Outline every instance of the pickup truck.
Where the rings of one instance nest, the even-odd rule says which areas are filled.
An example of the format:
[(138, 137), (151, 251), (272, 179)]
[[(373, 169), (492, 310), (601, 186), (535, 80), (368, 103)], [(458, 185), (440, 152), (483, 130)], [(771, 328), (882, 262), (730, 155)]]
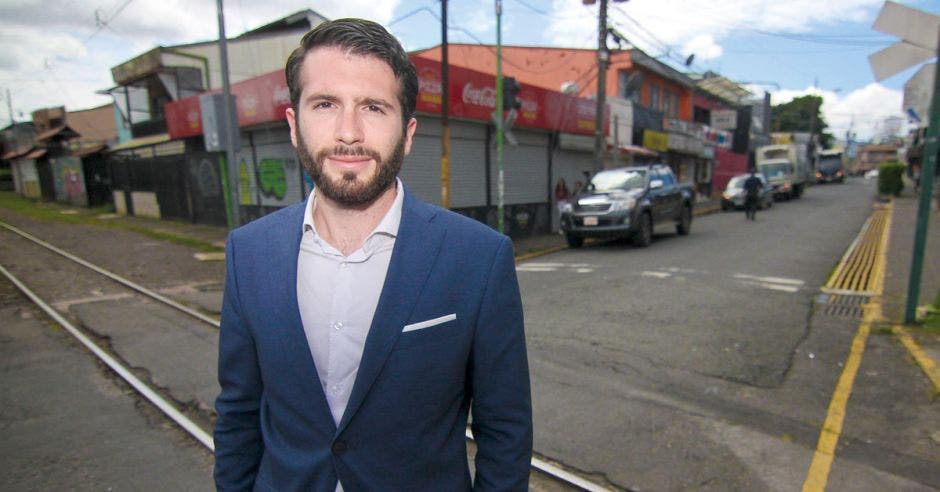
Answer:
[(575, 248), (582, 246), (586, 237), (630, 237), (637, 246), (646, 247), (652, 243), (654, 227), (666, 224), (674, 225), (678, 234), (689, 235), (692, 220), (693, 192), (691, 186), (678, 183), (671, 169), (662, 163), (649, 166), (609, 169), (598, 172), (581, 193), (573, 197), (561, 212), (561, 228), (570, 247)]

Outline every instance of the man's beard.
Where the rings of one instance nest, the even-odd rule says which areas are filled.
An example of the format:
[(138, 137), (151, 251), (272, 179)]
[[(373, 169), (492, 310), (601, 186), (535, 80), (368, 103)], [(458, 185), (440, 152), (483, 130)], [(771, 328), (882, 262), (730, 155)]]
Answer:
[[(298, 128), (297, 135), (297, 150), (301, 163), (315, 184), (318, 192), (343, 207), (360, 208), (372, 204), (378, 197), (392, 186), (403, 165), (405, 137), (404, 132), (390, 155), (385, 160), (376, 150), (360, 146), (346, 146), (338, 145), (331, 149), (322, 149), (314, 156), (304, 140)], [(329, 155), (346, 156), (363, 156), (371, 158), (376, 164), (375, 171), (372, 175), (357, 177), (356, 173), (346, 172), (337, 179), (332, 179), (324, 172), (323, 163)]]

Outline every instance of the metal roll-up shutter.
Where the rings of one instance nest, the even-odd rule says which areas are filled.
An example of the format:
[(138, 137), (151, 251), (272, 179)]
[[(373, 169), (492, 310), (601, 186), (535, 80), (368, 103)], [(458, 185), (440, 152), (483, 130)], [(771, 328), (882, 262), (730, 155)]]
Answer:
[(585, 186), (586, 182), (583, 172), (593, 174), (594, 170), (594, 166), (593, 153), (566, 149), (561, 149), (556, 151), (553, 157), (553, 172), (552, 183), (553, 189), (559, 178), (563, 178), (569, 190), (573, 191), (576, 183), (579, 181)]
[[(463, 122), (451, 121), (450, 186), (450, 208), (457, 208), (481, 206), (486, 205), (485, 134), (485, 125)], [(406, 158), (400, 177), (410, 190), (423, 200), (439, 205), (441, 204), (441, 126), (439, 118), (419, 117), (417, 130), (413, 140), (411, 152)]]
[[(534, 203), (546, 203), (548, 195), (548, 134), (515, 129), (512, 132), (520, 145), (505, 145), (503, 154), (504, 172), (504, 204)], [(491, 192), (495, 204), (498, 191), (498, 169), (496, 159), (496, 149), (493, 150)]]
[(440, 137), (415, 133), (410, 154), (406, 156), (400, 177), (411, 193), (423, 200), (437, 205), (441, 204), (440, 189)]

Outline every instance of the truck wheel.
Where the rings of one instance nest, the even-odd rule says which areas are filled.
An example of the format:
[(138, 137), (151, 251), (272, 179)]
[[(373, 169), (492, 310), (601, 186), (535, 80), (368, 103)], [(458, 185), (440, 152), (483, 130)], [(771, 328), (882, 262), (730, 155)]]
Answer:
[(574, 235), (570, 234), (566, 234), (566, 239), (567, 243), (570, 248), (580, 248), (584, 242), (584, 238)]
[(676, 225), (676, 230), (679, 235), (688, 235), (690, 231), (692, 219), (692, 214), (691, 207), (685, 204), (682, 208), (679, 221)]
[(652, 242), (653, 226), (651, 215), (648, 213), (643, 213), (640, 218), (639, 228), (635, 234), (632, 242), (638, 247), (644, 248), (649, 246)]

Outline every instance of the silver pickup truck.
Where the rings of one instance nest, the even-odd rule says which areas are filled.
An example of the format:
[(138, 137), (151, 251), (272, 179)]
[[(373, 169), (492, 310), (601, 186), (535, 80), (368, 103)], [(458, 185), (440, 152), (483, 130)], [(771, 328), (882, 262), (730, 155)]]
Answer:
[(662, 163), (649, 166), (609, 169), (597, 173), (583, 191), (577, 195), (561, 211), (561, 226), (570, 247), (577, 248), (589, 237), (630, 237), (637, 246), (646, 247), (652, 242), (654, 228), (663, 224), (674, 224), (678, 235), (689, 235), (692, 220), (693, 192), (691, 186), (678, 183), (671, 169)]

